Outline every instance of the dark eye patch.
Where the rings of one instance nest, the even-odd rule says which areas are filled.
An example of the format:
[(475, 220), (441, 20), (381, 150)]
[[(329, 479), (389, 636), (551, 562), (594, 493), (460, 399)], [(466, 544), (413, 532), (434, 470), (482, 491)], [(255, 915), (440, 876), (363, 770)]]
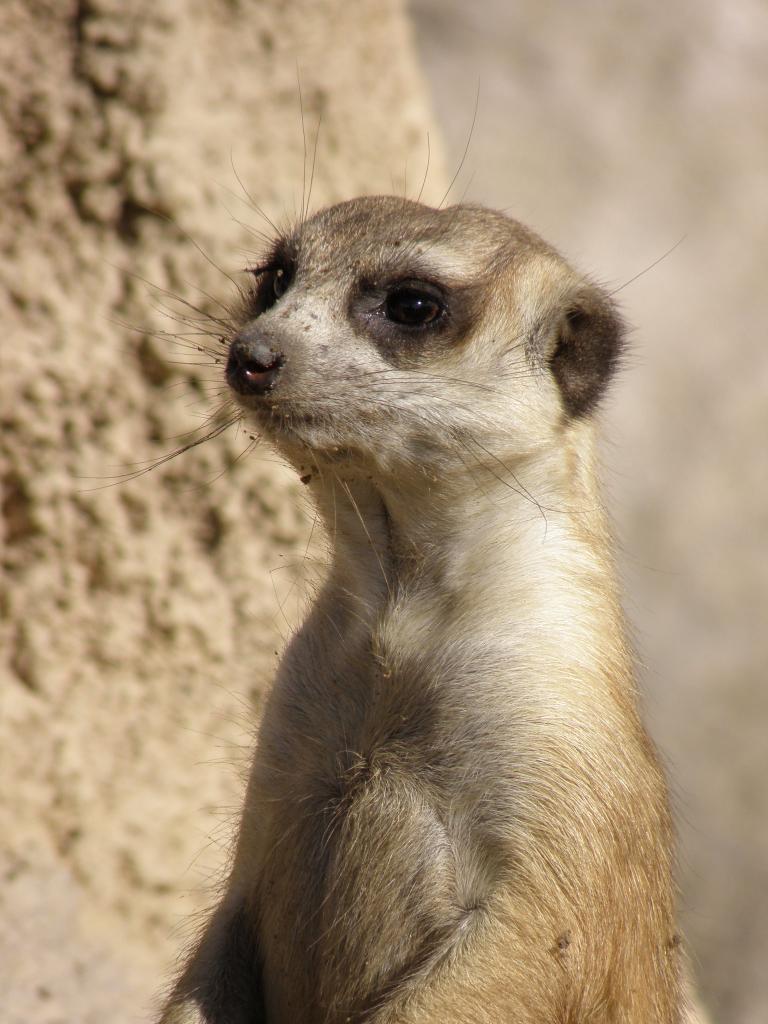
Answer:
[(360, 278), (352, 292), (348, 309), (350, 317), (361, 325), (386, 360), (394, 365), (406, 367), (465, 339), (477, 310), (478, 290), (472, 286), (444, 282), (418, 275), (398, 277), (373, 275)]
[(292, 284), (295, 272), (295, 267), (291, 261), (283, 264), (273, 263), (263, 265), (247, 270), (255, 277), (255, 287), (252, 295), (250, 312), (252, 317), (258, 316), (272, 307), (288, 290)]
[(267, 311), (289, 290), (295, 278), (298, 259), (297, 241), (293, 238), (285, 237), (276, 240), (271, 250), (258, 265), (246, 269), (253, 276), (254, 284), (247, 298), (247, 308), (245, 312), (248, 318), (252, 319)]

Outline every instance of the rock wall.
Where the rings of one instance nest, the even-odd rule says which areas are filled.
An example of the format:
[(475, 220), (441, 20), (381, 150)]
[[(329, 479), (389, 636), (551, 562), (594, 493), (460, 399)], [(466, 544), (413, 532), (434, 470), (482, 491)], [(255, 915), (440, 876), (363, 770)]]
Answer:
[[(365, 191), (417, 190), (426, 160), (429, 119), (400, 0), (261, 0), (6, 0), (0, 8), (0, 484), (0, 986), (5, 1024), (81, 1024), (143, 1020), (196, 911), (214, 894), (234, 824), (259, 701), (284, 633), (303, 598), (308, 531), (297, 484), (236, 427), (167, 462), (165, 456), (225, 422), (219, 356), (235, 279), (271, 227), (296, 217), (307, 204), (315, 131), (322, 120), (311, 199), (312, 207)], [(428, 187), (440, 184), (439, 156), (433, 135)]]

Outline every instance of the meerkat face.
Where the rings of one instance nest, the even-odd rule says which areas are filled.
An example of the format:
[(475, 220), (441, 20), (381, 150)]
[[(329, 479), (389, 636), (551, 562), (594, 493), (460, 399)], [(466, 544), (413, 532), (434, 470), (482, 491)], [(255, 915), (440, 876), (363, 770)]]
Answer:
[(615, 367), (620, 347), (621, 325), (607, 295), (575, 273), (555, 251), (516, 221), (474, 205), (437, 210), (391, 196), (356, 199), (321, 212), (275, 243), (266, 260), (252, 272), (255, 283), (243, 309), (243, 325), (231, 343), (226, 373), (229, 386), (260, 427), (292, 461), (327, 459), (354, 465), (369, 473), (431, 468), (466, 467), (483, 450), (494, 459), (522, 457), (554, 439), (565, 423), (590, 415)]

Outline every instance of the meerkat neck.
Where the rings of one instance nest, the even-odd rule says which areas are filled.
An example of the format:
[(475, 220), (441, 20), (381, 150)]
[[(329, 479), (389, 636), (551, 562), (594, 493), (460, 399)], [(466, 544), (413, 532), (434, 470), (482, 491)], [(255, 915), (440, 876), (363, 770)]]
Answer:
[[(473, 477), (445, 478), (409, 487), (374, 483), (367, 479), (339, 481), (324, 493), (321, 505), (333, 550), (330, 586), (358, 603), (358, 613), (375, 620), (389, 607), (407, 605), (416, 622), (433, 615), (450, 628), (454, 619), (463, 630), (479, 629), (485, 636), (495, 623), (528, 637), (528, 653), (577, 644), (582, 659), (596, 663), (606, 657), (606, 638), (613, 642), (612, 661), (624, 650), (622, 613), (618, 599), (603, 513), (590, 467), (575, 475), (568, 454), (553, 448), (518, 475), (485, 472), (477, 467)], [(543, 638), (537, 647), (530, 644), (531, 629)]]

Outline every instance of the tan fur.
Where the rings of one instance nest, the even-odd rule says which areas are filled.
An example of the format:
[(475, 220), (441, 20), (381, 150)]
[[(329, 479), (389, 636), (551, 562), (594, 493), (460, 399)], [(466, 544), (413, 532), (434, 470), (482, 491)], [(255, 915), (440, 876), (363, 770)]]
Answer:
[[(264, 714), (227, 893), (186, 967), (162, 1019), (164, 1023), (336, 1024), (347, 1020), (369, 1024), (671, 1024), (680, 1020), (679, 941), (675, 932), (671, 828), (664, 777), (637, 713), (633, 672), (596, 479), (592, 414), (583, 397), (590, 386), (590, 337), (621, 330), (609, 299), (527, 229), (496, 213), (466, 205), (439, 211), (392, 198), (372, 198), (336, 206), (300, 225), (290, 242), (294, 271), (285, 293), (259, 316), (259, 298), (244, 310), (243, 323), (285, 360), (271, 391), (239, 398), (246, 412), (309, 484), (329, 537), (331, 567), (305, 624), (288, 645)], [(450, 327), (393, 347), (376, 297), (401, 280), (437, 282), (449, 299)], [(574, 373), (573, 408), (565, 399)]]

